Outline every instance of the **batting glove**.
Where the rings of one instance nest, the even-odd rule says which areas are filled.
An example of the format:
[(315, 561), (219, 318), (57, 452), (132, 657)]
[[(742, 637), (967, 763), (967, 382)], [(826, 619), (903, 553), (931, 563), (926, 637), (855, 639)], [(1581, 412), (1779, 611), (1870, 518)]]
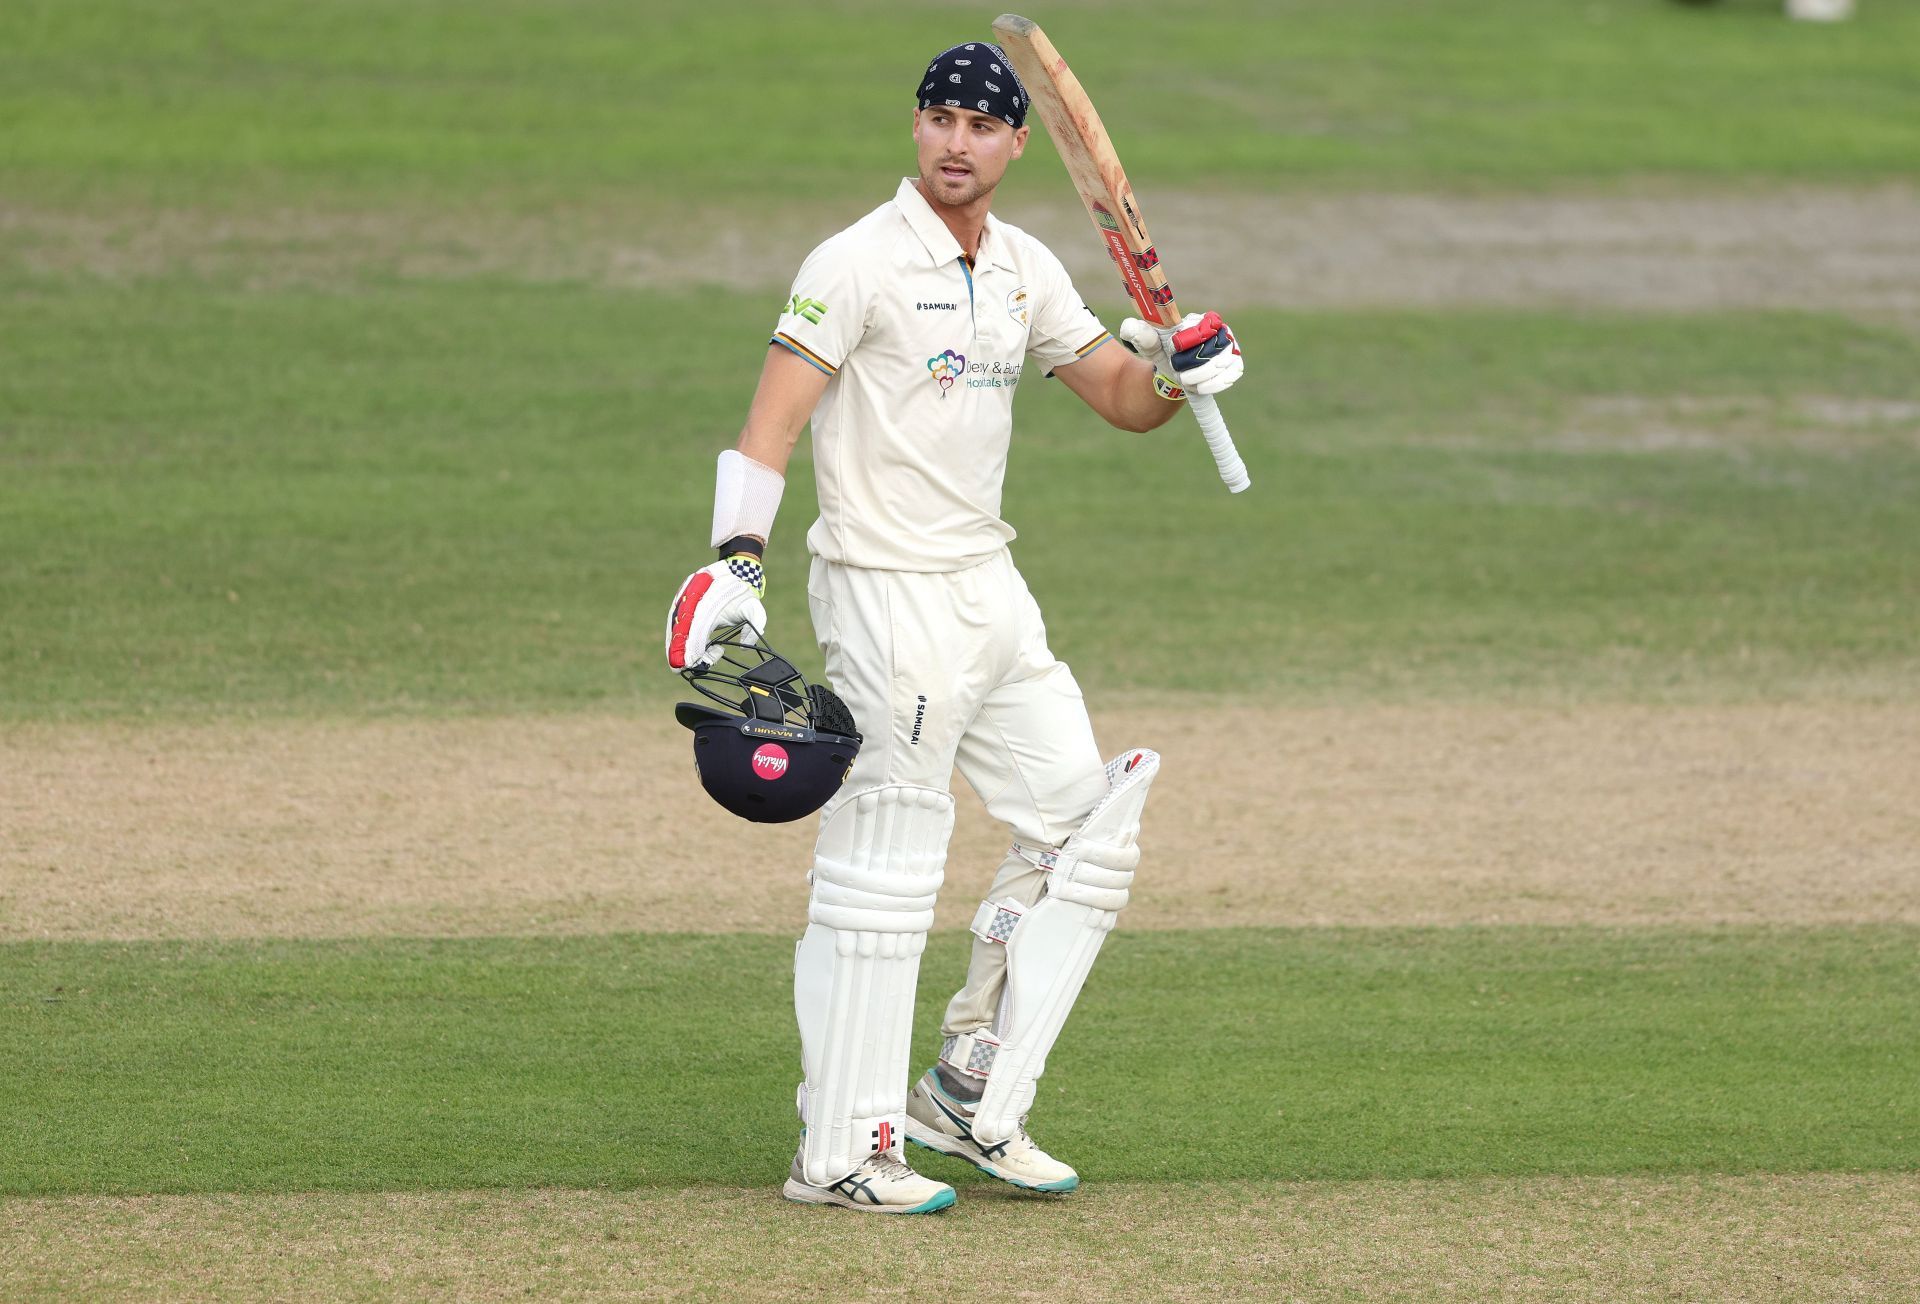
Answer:
[(1165, 397), (1177, 399), (1190, 392), (1212, 395), (1231, 386), (1243, 374), (1244, 364), (1236, 339), (1216, 313), (1186, 315), (1175, 329), (1164, 331), (1140, 319), (1128, 318), (1122, 322), (1118, 336), (1129, 350), (1149, 360), (1157, 368), (1156, 389)]
[(1170, 342), (1172, 367), (1178, 383), (1189, 392), (1204, 395), (1218, 394), (1233, 385), (1244, 373), (1244, 361), (1237, 341), (1218, 314), (1210, 311), (1204, 314), (1188, 314), (1172, 332)]
[(1135, 318), (1127, 318), (1122, 321), (1118, 334), (1124, 346), (1130, 351), (1148, 360), (1160, 371), (1170, 370), (1171, 364), (1159, 329), (1143, 320)]
[(705, 669), (720, 657), (724, 649), (710, 642), (715, 631), (741, 624), (749, 625), (757, 638), (764, 638), (767, 618), (763, 602), (765, 590), (764, 571), (761, 559), (749, 553), (737, 553), (693, 573), (682, 586), (671, 607), (666, 626), (665, 648), (668, 665), (676, 671)]

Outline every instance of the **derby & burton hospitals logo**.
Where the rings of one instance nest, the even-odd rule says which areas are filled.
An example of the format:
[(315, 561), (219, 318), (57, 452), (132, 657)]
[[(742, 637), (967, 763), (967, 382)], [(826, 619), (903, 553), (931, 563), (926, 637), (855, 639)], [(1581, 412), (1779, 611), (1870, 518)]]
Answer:
[(927, 360), (927, 369), (939, 386), (943, 400), (957, 379), (966, 372), (967, 360), (965, 356), (950, 349)]

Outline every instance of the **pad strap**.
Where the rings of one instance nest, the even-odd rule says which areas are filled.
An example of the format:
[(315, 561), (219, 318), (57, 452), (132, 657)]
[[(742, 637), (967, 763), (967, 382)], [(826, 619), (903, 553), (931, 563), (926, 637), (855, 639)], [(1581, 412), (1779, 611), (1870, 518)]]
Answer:
[(984, 1079), (988, 1077), (1001, 1043), (993, 1033), (984, 1028), (969, 1033), (945, 1037), (939, 1059), (958, 1072), (975, 1078)]
[(1028, 908), (1011, 896), (1005, 902), (983, 901), (970, 926), (970, 931), (983, 942), (1005, 945)]

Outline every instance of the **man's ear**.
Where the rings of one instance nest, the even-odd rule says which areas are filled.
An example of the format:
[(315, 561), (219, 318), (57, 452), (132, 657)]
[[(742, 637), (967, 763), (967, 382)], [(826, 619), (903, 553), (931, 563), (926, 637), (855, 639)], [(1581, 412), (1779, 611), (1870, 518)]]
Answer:
[(1015, 130), (1012, 150), (1009, 159), (1017, 159), (1021, 157), (1030, 134), (1030, 127), (1023, 125)]

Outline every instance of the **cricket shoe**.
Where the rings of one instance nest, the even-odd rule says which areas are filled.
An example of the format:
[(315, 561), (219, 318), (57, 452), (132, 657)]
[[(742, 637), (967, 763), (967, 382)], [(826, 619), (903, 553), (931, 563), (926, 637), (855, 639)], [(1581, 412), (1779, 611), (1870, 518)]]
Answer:
[(950, 1186), (917, 1174), (890, 1150), (872, 1154), (850, 1175), (821, 1187), (806, 1182), (800, 1154), (796, 1155), (782, 1193), (786, 1199), (797, 1202), (832, 1206), (885, 1214), (921, 1214), (937, 1212), (953, 1205), (957, 1197)]
[(907, 1137), (914, 1144), (964, 1160), (984, 1172), (1019, 1188), (1058, 1195), (1074, 1190), (1080, 1182), (1076, 1171), (1039, 1148), (1026, 1133), (1023, 1119), (1013, 1138), (989, 1146), (975, 1141), (970, 1124), (974, 1106), (953, 1096), (942, 1087), (934, 1070), (929, 1070), (912, 1086), (907, 1099)]

